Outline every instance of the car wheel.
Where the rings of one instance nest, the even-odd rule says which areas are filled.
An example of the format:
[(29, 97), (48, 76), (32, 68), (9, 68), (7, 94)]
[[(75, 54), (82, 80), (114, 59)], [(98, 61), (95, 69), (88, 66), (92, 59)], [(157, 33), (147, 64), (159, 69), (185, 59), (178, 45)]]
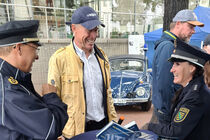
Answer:
[(142, 111), (149, 111), (151, 107), (151, 103), (152, 105), (151, 101), (147, 101), (149, 102), (143, 103), (142, 102), (141, 107)]

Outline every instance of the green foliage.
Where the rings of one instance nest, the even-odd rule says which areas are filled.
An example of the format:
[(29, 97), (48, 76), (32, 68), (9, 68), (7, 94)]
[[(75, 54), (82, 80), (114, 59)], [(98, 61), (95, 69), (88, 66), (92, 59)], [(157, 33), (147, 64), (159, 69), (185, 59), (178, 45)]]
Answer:
[(111, 38), (119, 38), (119, 33), (117, 31), (113, 31), (112, 33), (111, 31)]

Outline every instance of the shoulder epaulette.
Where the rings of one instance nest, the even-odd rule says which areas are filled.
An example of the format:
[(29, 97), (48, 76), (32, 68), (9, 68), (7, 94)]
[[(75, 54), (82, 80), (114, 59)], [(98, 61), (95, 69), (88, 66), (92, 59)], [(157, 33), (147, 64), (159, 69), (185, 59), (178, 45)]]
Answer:
[(193, 86), (193, 91), (196, 91), (198, 89), (198, 85), (197, 84)]

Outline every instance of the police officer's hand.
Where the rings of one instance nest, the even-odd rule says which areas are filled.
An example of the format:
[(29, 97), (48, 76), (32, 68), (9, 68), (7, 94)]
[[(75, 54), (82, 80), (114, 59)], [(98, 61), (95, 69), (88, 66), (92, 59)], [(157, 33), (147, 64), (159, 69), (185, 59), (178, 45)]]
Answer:
[(44, 96), (44, 95), (49, 93), (54, 92), (56, 93), (57, 91), (56, 87), (49, 84), (43, 84), (42, 87), (42, 96)]
[(62, 136), (60, 136), (56, 139), (59, 140), (64, 140), (66, 139)]

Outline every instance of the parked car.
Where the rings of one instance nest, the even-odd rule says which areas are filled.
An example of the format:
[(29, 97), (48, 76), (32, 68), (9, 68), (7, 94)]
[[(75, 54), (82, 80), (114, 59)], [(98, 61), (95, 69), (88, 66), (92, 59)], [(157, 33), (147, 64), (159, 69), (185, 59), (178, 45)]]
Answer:
[(123, 55), (119, 56), (114, 56), (109, 58), (110, 63), (111, 77), (111, 83), (112, 95), (114, 103), (115, 106), (136, 105), (141, 106), (142, 111), (148, 111), (151, 107), (151, 99), (152, 83), (151, 69), (148, 69), (146, 56), (141, 55)]

